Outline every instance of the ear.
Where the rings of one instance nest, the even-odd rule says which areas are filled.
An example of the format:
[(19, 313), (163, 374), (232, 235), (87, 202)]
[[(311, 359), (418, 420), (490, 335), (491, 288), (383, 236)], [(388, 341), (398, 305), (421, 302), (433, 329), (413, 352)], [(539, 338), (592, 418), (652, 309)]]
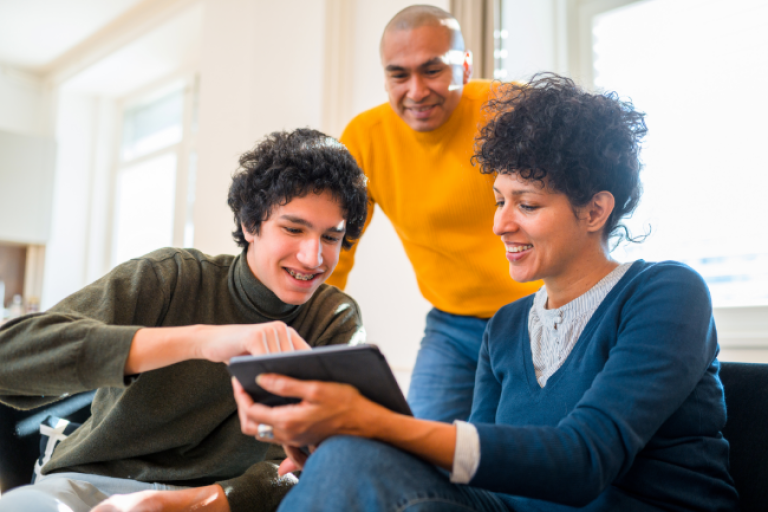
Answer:
[(250, 232), (246, 226), (242, 223), (241, 224), (241, 229), (242, 229), (245, 240), (250, 244), (248, 245), (252, 244), (256, 235), (255, 234)]
[(593, 196), (589, 203), (585, 206), (583, 210), (586, 215), (585, 218), (587, 231), (592, 233), (597, 232), (601, 232), (612, 212), (615, 206), (615, 199), (611, 192), (605, 191), (600, 191)]
[(463, 64), (463, 84), (466, 85), (469, 81), (472, 75), (473, 69), (473, 58), (471, 50), (466, 50), (465, 52)]

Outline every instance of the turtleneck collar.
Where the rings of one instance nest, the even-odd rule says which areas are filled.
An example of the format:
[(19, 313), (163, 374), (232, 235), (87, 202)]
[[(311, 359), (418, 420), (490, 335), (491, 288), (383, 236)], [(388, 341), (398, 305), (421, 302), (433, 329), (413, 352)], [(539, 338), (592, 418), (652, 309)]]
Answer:
[(279, 320), (287, 322), (295, 318), (302, 306), (287, 304), (281, 300), (254, 275), (247, 262), (247, 247), (236, 259), (233, 266), (232, 284), (237, 297), (248, 310), (270, 320)]

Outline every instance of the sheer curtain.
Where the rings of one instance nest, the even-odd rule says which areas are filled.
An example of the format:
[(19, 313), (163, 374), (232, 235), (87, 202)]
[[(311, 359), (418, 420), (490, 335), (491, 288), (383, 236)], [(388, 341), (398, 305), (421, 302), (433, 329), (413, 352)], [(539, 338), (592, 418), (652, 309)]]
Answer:
[(497, 42), (500, 38), (501, 0), (451, 0), (450, 10), (461, 26), (466, 48), (473, 52), (473, 78), (495, 78), (494, 70), (500, 67), (496, 65), (499, 58), (499, 46)]

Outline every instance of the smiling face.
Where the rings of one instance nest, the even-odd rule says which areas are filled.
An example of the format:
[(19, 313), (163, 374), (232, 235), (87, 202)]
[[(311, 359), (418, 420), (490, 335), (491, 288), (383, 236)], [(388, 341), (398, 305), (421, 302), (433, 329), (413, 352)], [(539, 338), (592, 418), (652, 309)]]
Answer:
[(605, 257), (601, 242), (600, 230), (596, 231), (588, 218), (581, 216), (577, 217), (567, 196), (543, 186), (539, 182), (522, 180), (515, 174), (499, 174), (494, 183), (494, 194), (498, 205), (494, 219), (494, 233), (499, 236), (506, 247), (510, 276), (519, 283), (543, 279), (549, 288), (551, 282), (576, 279), (586, 263), (594, 258), (596, 250)]
[(449, 118), (460, 102), (463, 85), (469, 81), (471, 70), (466, 52), (453, 48), (453, 32), (442, 25), (425, 25), (411, 29), (391, 29), (384, 34), (381, 46), (381, 56), (385, 74), (385, 87), (387, 91), (390, 105), (400, 118), (416, 131), (431, 131), (443, 125)]
[(256, 277), (285, 303), (299, 305), (308, 301), (316, 290), (331, 274), (337, 264), (346, 227), (345, 217), (339, 204), (328, 191), (319, 194), (309, 193), (303, 197), (296, 197), (287, 204), (274, 209), (267, 220), (261, 223), (259, 234), (250, 233), (243, 227), (244, 236), (248, 243), (247, 260), (250, 269)]

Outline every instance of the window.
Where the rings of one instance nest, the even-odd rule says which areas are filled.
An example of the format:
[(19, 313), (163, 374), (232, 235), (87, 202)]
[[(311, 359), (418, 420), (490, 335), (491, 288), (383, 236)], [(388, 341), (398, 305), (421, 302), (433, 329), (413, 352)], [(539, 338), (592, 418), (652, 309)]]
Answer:
[(115, 263), (119, 263), (162, 247), (173, 245), (174, 204), (177, 157), (173, 152), (167, 153), (123, 168), (118, 175), (117, 184), (117, 195), (115, 219)]
[(768, 203), (763, 199), (766, 169), (761, 147), (768, 138), (768, 97), (763, 93), (768, 81), (768, 0), (645, 0), (602, 13), (592, 19), (593, 78), (596, 89), (614, 91), (632, 99), (637, 108), (646, 112), (649, 131), (642, 157), (646, 165), (642, 175), (645, 192), (639, 209), (628, 223), (636, 234), (651, 226), (651, 235), (643, 244), (624, 247), (624, 259), (679, 260), (695, 268), (706, 279), (716, 307), (768, 305), (768, 239), (758, 227), (768, 218)]
[(642, 177), (645, 189), (641, 205), (628, 224), (636, 235), (652, 226), (651, 236), (643, 243), (616, 249), (616, 259), (681, 260), (694, 267), (706, 280), (713, 296), (722, 360), (768, 362), (768, 242), (763, 225), (768, 217), (768, 201), (762, 198), (768, 177), (765, 161), (758, 151), (768, 136), (765, 120), (768, 102), (764, 93), (768, 80), (768, 0), (509, 0), (502, 0), (502, 28), (507, 36), (502, 45), (507, 48), (504, 79), (525, 80), (537, 71), (553, 71), (572, 77), (584, 86), (616, 91), (646, 113), (649, 130), (642, 156), (646, 165)]
[(197, 80), (189, 80), (168, 87), (133, 102), (126, 102), (122, 118), (122, 132), (115, 183), (112, 253), (113, 265), (166, 246), (192, 245), (194, 233), (192, 221), (196, 159), (194, 147), (194, 133), (196, 129), (196, 102)]

